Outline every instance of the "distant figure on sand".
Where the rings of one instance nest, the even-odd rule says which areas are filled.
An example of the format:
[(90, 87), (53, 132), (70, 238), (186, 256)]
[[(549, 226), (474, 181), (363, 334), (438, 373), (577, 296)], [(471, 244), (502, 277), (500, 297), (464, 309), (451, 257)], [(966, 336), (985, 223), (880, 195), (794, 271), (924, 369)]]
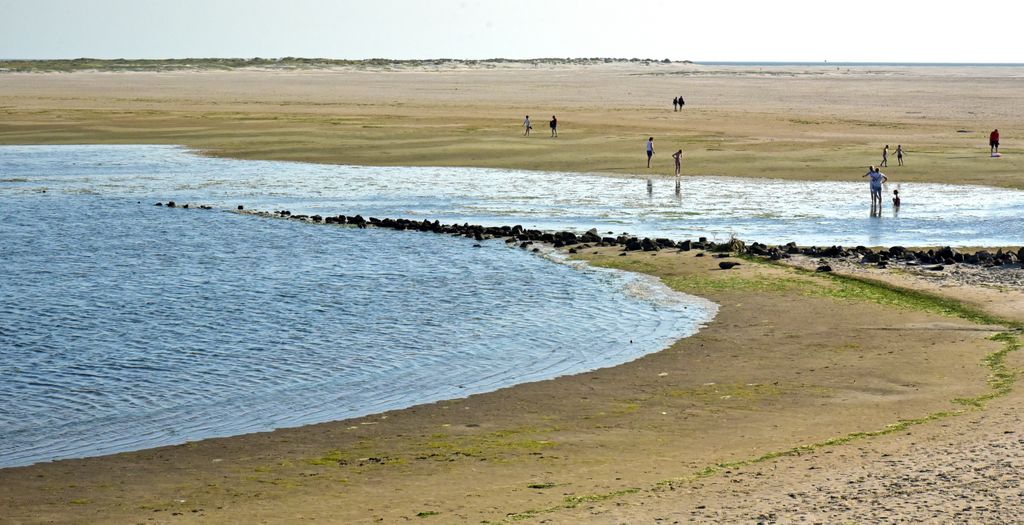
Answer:
[(549, 124), (551, 129), (551, 137), (557, 137), (557, 120), (555, 116), (553, 115), (551, 120)]
[(673, 105), (674, 111), (678, 111), (678, 97), (674, 97), (673, 100)]
[(526, 115), (525, 119), (523, 123), (523, 125), (524, 129), (525, 127), (524, 136), (529, 136), (532, 129), (532, 123), (531, 123), (529, 115)]
[(651, 159), (654, 154), (653, 137), (650, 137), (648, 141), (646, 146), (647, 162), (647, 167), (650, 169)]
[(681, 171), (681, 163), (682, 151), (681, 149), (672, 155), (675, 163), (675, 175), (680, 177)]
[(882, 160), (880, 164), (880, 167), (887, 167), (887, 162), (889, 151), (889, 145), (885, 145), (883, 149), (882, 156)]
[(869, 171), (861, 177), (870, 177), (870, 186), (872, 209), (876, 206), (881, 207), (882, 203), (881, 194), (882, 188), (882, 184), (887, 181), (887, 177), (876, 168), (873, 166), (869, 166)]
[(998, 129), (996, 129), (990, 133), (989, 144), (990, 142), (990, 154), (994, 155), (994, 154), (998, 153), (1000, 136)]
[(679, 108), (680, 112), (682, 110), (684, 105), (685, 105), (685, 102), (682, 96), (679, 96), (678, 99)]
[(898, 145), (896, 151), (897, 158), (898, 162), (898, 166), (902, 166), (904, 165), (903, 161), (903, 157), (904, 153), (901, 145)]
[(893, 190), (893, 197), (892, 199), (893, 205), (896, 209), (900, 206), (901, 202), (898, 189)]

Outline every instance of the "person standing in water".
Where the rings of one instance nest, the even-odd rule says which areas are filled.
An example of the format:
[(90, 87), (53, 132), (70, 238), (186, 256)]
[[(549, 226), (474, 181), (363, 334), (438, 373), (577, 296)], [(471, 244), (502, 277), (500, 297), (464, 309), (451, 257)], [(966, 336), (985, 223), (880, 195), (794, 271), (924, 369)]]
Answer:
[(990, 133), (989, 144), (990, 142), (990, 154), (994, 155), (994, 154), (998, 153), (1000, 137), (998, 128)]
[(672, 155), (675, 163), (675, 175), (680, 177), (681, 171), (681, 163), (682, 151), (680, 148), (677, 152)]
[(887, 177), (876, 168), (873, 166), (869, 166), (869, 171), (861, 177), (870, 177), (871, 204), (873, 209), (877, 206), (881, 209), (882, 203), (881, 193), (882, 189), (882, 184), (887, 181)]
[(889, 145), (885, 145), (883, 149), (882, 156), (882, 160), (880, 164), (880, 167), (887, 167), (887, 162), (889, 151)]
[(899, 208), (901, 204), (901, 200), (899, 195), (899, 191), (900, 190), (896, 189), (893, 192), (893, 196), (892, 200), (894, 208)]
[(898, 145), (896, 151), (898, 166), (902, 166), (904, 165), (903, 161), (903, 157), (904, 153), (901, 145)]
[(556, 137), (558, 136), (557, 131), (557, 118), (553, 115), (551, 120), (549, 124), (551, 129), (551, 137)]
[(648, 141), (646, 146), (647, 160), (647, 168), (650, 168), (651, 159), (654, 154), (653, 137), (650, 137)]
[(525, 119), (523, 123), (523, 124), (524, 129), (525, 127), (524, 136), (529, 136), (532, 129), (532, 123), (531, 123), (529, 115), (526, 115)]

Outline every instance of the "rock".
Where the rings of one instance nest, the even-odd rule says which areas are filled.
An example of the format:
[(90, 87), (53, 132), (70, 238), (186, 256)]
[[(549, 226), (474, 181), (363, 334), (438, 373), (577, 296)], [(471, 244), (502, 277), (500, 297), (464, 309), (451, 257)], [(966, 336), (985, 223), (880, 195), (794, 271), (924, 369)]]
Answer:
[(593, 243), (602, 242), (602, 239), (598, 232), (596, 228), (592, 228), (582, 235), (581, 238), (582, 242), (587, 243)]
[(936, 265), (927, 268), (925, 269), (932, 271), (940, 271), (944, 270), (944, 266), (942, 265)]
[(188, 205), (187, 203), (182, 206), (183, 209), (188, 209), (189, 207), (189, 203)]
[(174, 201), (169, 201), (166, 205), (167, 207), (171, 207), (172, 208), (176, 206)]
[(244, 206), (242, 205), (238, 205), (237, 208), (237, 210), (242, 211), (240, 210), (244, 210)]
[(478, 243), (476, 243), (472, 245), (474, 246), (472, 247), (477, 248), (482, 248), (482, 245)]
[(821, 265), (816, 268), (816, 272), (832, 272), (833, 270), (831, 266), (826, 264), (827, 265)]
[(658, 251), (659, 247), (656, 242), (646, 237), (642, 240), (641, 244), (643, 251)]
[(158, 202), (154, 205), (157, 206), (163, 207), (163, 203), (162, 202)]
[(633, 251), (642, 250), (643, 246), (640, 240), (634, 237), (630, 237), (625, 243), (625, 251)]
[(689, 239), (677, 244), (679, 251), (690, 251), (691, 249), (691, 242)]
[(720, 253), (712, 255), (715, 258), (727, 258), (731, 256), (730, 254), (726, 253)]
[(731, 269), (736, 266), (740, 265), (740, 263), (738, 262), (722, 261), (724, 262), (719, 262), (719, 268), (723, 270), (727, 270)]

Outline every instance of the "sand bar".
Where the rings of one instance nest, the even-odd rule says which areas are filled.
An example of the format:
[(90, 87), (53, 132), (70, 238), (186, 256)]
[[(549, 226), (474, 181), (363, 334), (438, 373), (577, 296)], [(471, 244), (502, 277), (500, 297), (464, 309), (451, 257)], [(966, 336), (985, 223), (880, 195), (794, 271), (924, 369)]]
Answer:
[[(774, 513), (790, 521), (819, 503), (814, 493), (821, 471), (845, 480), (858, 468), (884, 472), (890, 457), (911, 469), (935, 460), (935, 452), (966, 463), (1022, 454), (1009, 438), (992, 439), (1000, 448), (973, 448), (976, 440), (1019, 426), (1014, 410), (1024, 402), (1016, 389), (993, 399), (991, 356), (1007, 349), (1007, 342), (989, 339), (1013, 320), (972, 320), (937, 313), (926, 301), (903, 301), (889, 289), (750, 261), (728, 272), (717, 270), (717, 260), (690, 252), (620, 255), (614, 249), (585, 254), (593, 262), (657, 275), (674, 288), (709, 298), (722, 306), (715, 322), (696, 336), (628, 365), (359, 419), (103, 457), (0, 470), (0, 521), (7, 523), (292, 522), (302, 519), (347, 523), (432, 519), (438, 522), (649, 522), (659, 517), (703, 521), (746, 519)], [(686, 168), (691, 173), (833, 180), (859, 175), (885, 144), (904, 143), (909, 155), (903, 179), (1024, 187), (1008, 135), (1004, 159), (985, 159), (984, 137), (990, 127), (1021, 128), (1019, 74), (1012, 69), (800, 71), (610, 65), (606, 67), (503, 70), (6, 74), (0, 87), (0, 143), (176, 142), (230, 156), (360, 164), (478, 165), (627, 174), (643, 173), (643, 138), (650, 134), (692, 153)], [(910, 506), (887, 506), (888, 515), (912, 517), (947, 497), (961, 478), (933, 476), (931, 490)], [(561, 138), (520, 138), (518, 125), (524, 113), (561, 115)], [(865, 481), (862, 500), (844, 515), (869, 519), (866, 509), (886, 498)], [(977, 300), (987, 310), (986, 301), (1020, 300), (1020, 291), (1006, 290)], [(1022, 366), (1020, 353), (1007, 353), (1000, 362), (1011, 375)], [(793, 450), (807, 451), (733, 468), (722, 467)], [(670, 101), (678, 93), (689, 101), (682, 114), (671, 112)], [(799, 508), (776, 503), (788, 491), (796, 495)], [(1020, 509), (1003, 507), (1008, 522)]]

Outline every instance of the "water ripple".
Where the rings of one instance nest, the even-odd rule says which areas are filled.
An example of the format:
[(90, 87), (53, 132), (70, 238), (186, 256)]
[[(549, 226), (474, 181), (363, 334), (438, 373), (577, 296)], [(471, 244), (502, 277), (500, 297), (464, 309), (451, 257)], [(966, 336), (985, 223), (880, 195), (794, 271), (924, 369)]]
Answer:
[(629, 293), (639, 277), (559, 264), (495, 241), (475, 249), (468, 240), (423, 233), (322, 227), (218, 212), (159, 208), (124, 197), (52, 191), (45, 194), (1, 191), (0, 204), (6, 215), (0, 230), (0, 467), (120, 451), (357, 416), (625, 362), (693, 332), (714, 310), (700, 300), (666, 303)]

